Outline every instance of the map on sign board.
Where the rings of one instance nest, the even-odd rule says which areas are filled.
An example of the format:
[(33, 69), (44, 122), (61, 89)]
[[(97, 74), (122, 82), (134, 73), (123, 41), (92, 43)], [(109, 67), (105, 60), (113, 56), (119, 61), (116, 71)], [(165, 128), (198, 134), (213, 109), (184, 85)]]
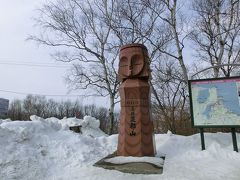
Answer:
[(215, 79), (195, 80), (189, 81), (190, 95), (193, 122), (194, 126), (240, 126), (240, 77), (234, 77), (236, 78), (222, 79)]

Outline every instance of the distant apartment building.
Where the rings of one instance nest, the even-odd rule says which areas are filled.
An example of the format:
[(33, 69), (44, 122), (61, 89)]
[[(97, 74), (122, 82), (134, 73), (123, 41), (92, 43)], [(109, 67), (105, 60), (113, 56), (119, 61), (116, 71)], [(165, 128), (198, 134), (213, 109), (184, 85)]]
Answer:
[(0, 98), (0, 118), (5, 118), (6, 117), (8, 113), (9, 101), (8, 99)]

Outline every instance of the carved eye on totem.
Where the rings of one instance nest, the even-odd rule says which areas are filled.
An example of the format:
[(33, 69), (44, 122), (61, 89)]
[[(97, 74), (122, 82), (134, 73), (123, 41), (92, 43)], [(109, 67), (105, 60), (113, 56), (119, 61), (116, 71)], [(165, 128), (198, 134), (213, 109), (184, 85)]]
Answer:
[(127, 77), (135, 76), (139, 74), (142, 70), (144, 66), (144, 58), (142, 53), (132, 53), (132, 54), (128, 56), (129, 53), (125, 53), (121, 58), (120, 56), (119, 69), (119, 74), (120, 74)]

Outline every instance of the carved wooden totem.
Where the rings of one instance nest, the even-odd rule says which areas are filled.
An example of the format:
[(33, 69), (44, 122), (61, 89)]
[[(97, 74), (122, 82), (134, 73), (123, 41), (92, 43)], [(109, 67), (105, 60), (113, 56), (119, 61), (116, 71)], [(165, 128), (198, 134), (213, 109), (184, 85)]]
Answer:
[(119, 133), (117, 155), (120, 156), (155, 156), (153, 129), (153, 124), (151, 119), (150, 108), (150, 87), (148, 81), (150, 77), (149, 59), (147, 50), (145, 46), (141, 44), (131, 44), (121, 47), (120, 52), (120, 57), (119, 68), (118, 72), (120, 81), (122, 82), (120, 86), (121, 110), (120, 119)]

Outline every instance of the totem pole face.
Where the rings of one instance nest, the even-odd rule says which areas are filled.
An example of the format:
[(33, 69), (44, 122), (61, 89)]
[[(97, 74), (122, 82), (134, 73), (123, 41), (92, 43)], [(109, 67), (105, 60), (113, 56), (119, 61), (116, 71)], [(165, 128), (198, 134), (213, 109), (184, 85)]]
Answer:
[(145, 68), (147, 67), (146, 58), (147, 52), (144, 52), (148, 50), (146, 50), (145, 46), (138, 44), (133, 44), (130, 46), (123, 46), (120, 51), (119, 71), (118, 72), (120, 81), (121, 80), (122, 80), (135, 77), (143, 77), (147, 76), (148, 72), (144, 72), (149, 70)]

